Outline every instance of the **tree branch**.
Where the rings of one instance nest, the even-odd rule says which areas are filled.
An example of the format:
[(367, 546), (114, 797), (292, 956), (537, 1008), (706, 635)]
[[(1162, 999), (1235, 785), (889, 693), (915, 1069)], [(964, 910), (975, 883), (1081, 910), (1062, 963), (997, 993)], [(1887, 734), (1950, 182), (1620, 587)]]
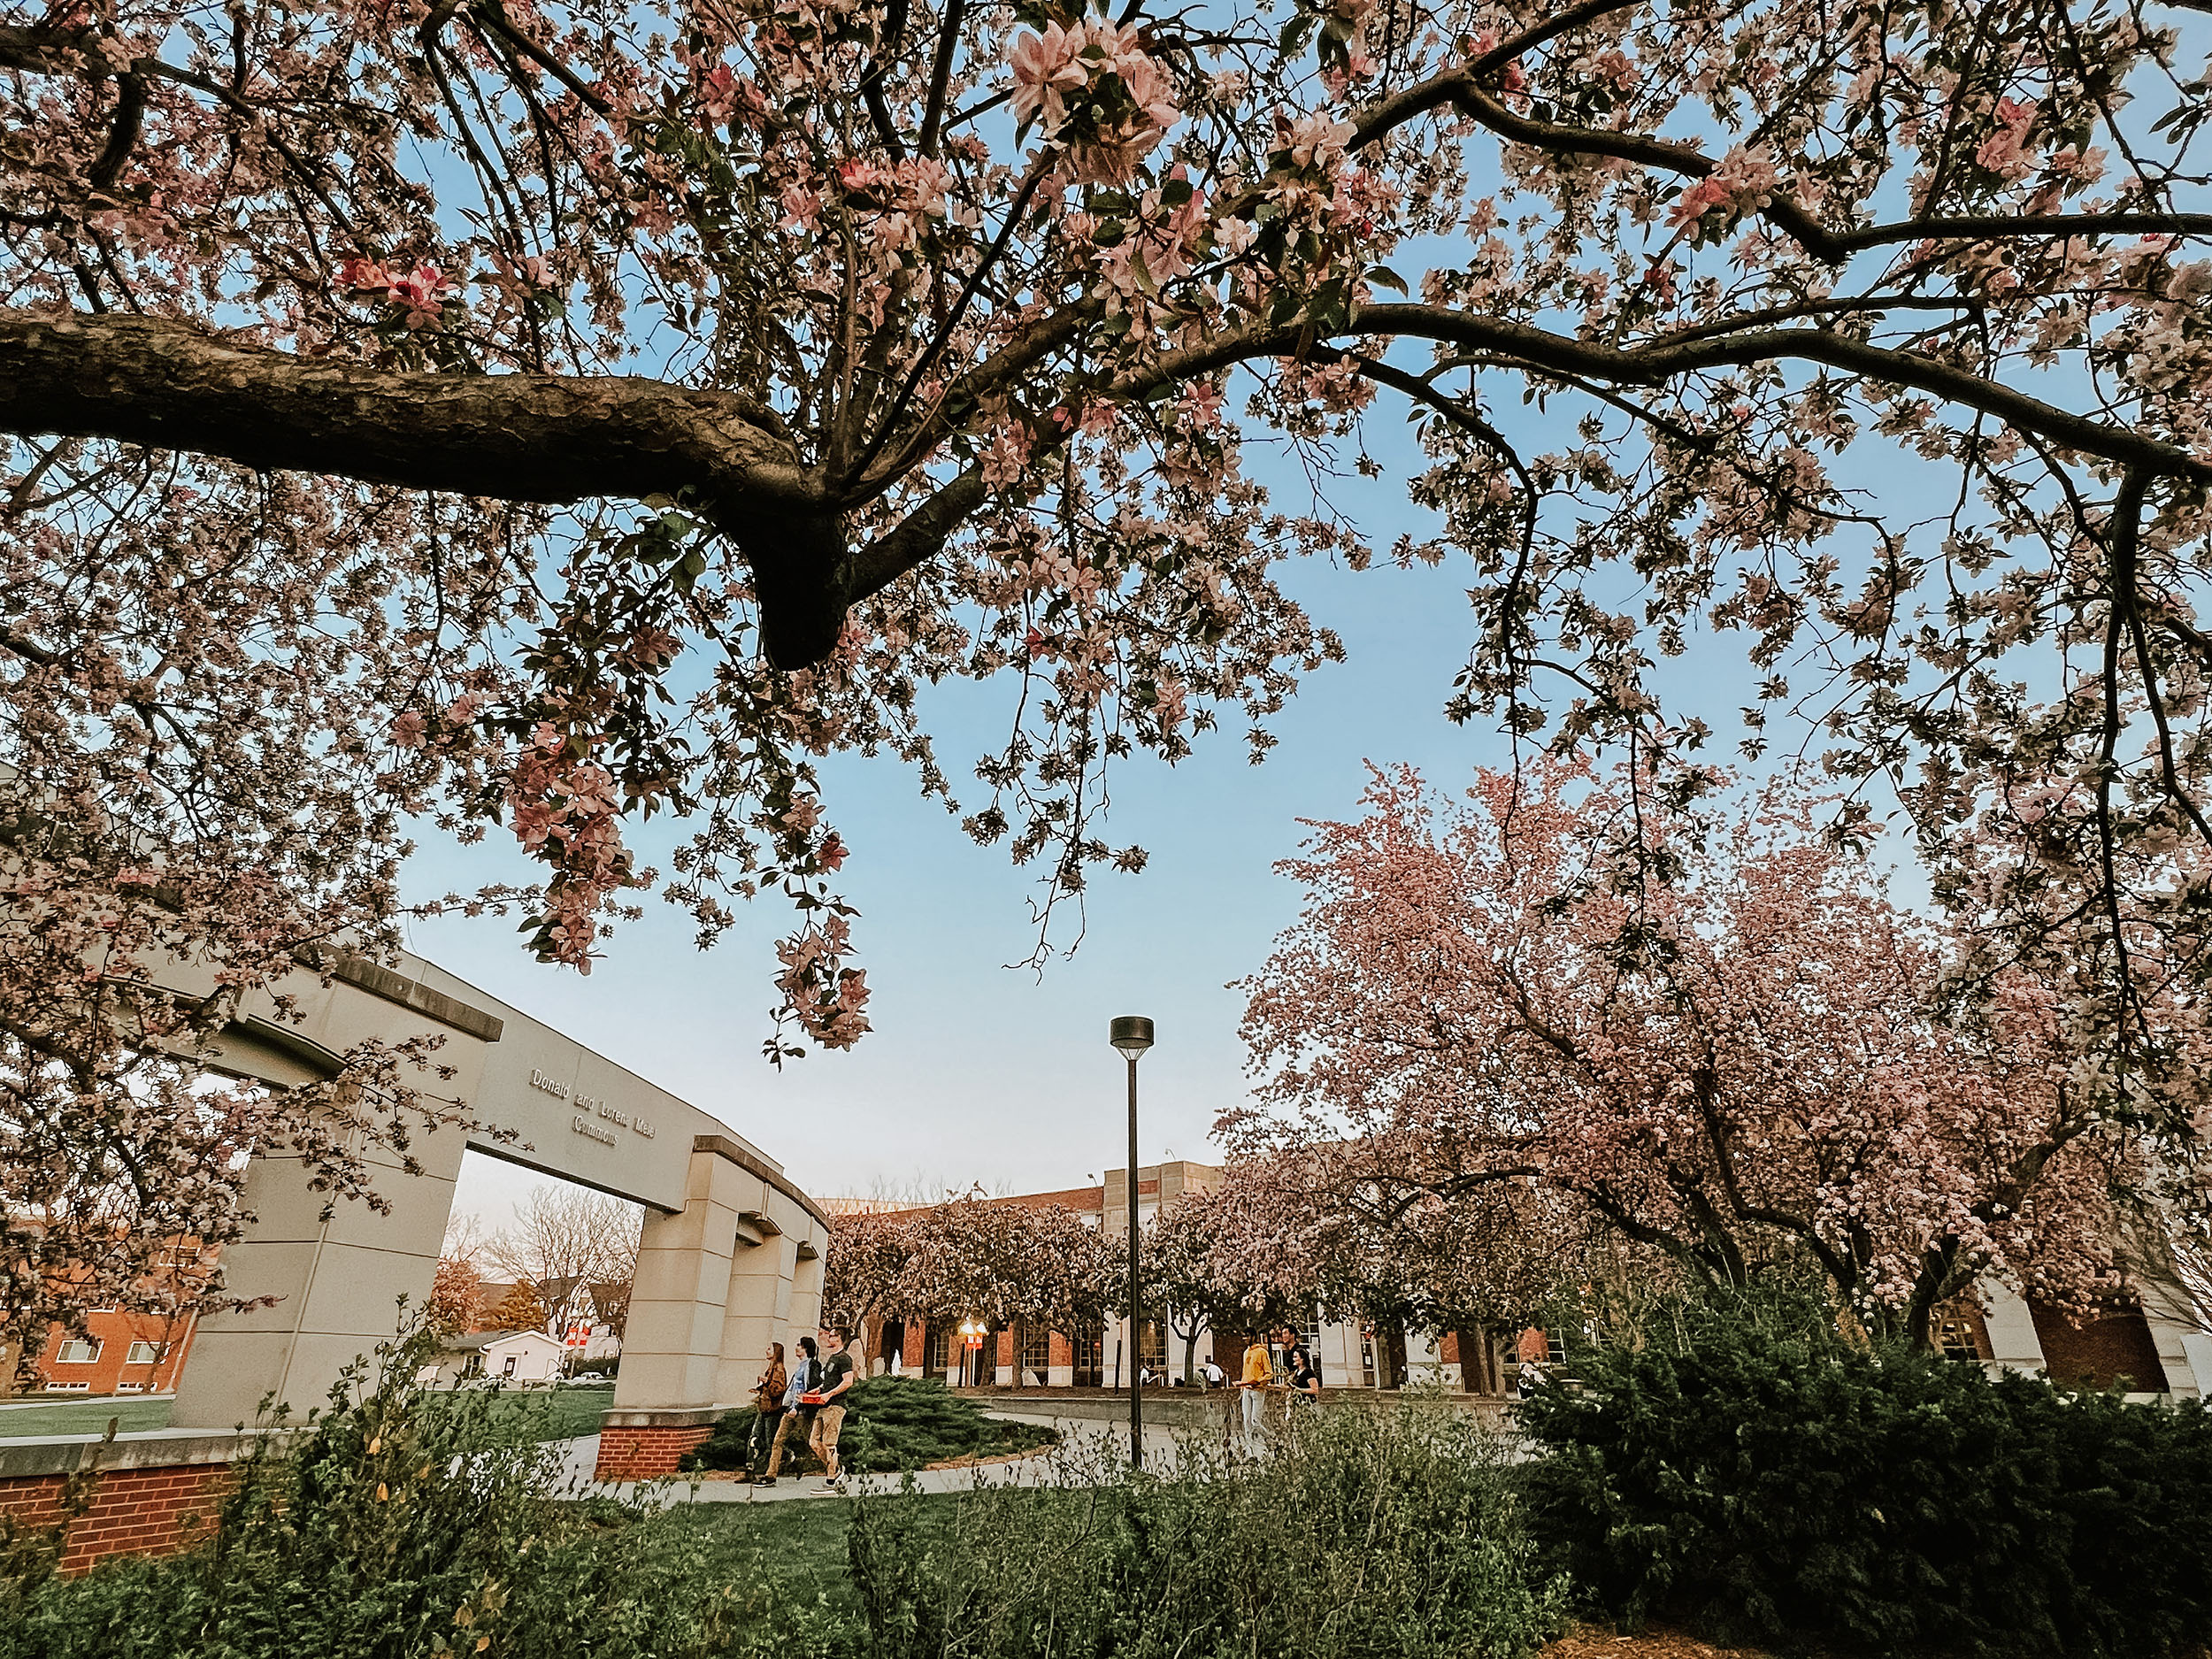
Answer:
[(683, 388), (637, 377), (469, 376), (383, 370), (229, 341), (188, 324), (150, 318), (88, 317), (0, 309), (0, 430), (116, 441), (217, 457), (259, 470), (299, 470), (411, 488), (561, 505), (599, 495), (634, 497), (691, 488), (711, 511), (772, 503), (799, 506), (818, 500), (810, 475), (753, 400), (724, 392)]
[[(1862, 378), (1908, 387), (1994, 418), (2066, 449), (2101, 457), (2154, 475), (2212, 481), (2212, 464), (2134, 431), (2078, 415), (1949, 364), (1813, 328), (1763, 328), (1717, 337), (1617, 348), (1573, 338), (1506, 319), (1413, 302), (1360, 306), (1333, 338), (1391, 335), (1441, 340), (1491, 353), (1517, 366), (1617, 384), (1655, 386), (1690, 373), (1793, 359), (1824, 365)], [(1306, 325), (1229, 331), (1194, 347), (1162, 354), (1153, 364), (1115, 382), (1116, 396), (1131, 396), (1148, 387), (1260, 357), (1293, 356), (1316, 343)]]
[(1611, 12), (1631, 9), (1640, 0), (1582, 0), (1582, 4), (1571, 6), (1479, 57), (1372, 104), (1358, 119), (1349, 148), (1356, 151), (1427, 111), (1456, 101), (1485, 78), (1548, 41)]

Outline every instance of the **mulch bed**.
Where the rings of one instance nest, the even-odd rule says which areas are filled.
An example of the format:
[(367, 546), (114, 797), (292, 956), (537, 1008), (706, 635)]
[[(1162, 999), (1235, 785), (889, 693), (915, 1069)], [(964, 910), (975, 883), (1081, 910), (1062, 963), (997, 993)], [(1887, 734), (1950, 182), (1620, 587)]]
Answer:
[(1769, 1659), (1764, 1650), (1719, 1647), (1673, 1632), (1655, 1628), (1632, 1635), (1622, 1635), (1600, 1626), (1579, 1625), (1541, 1649), (1541, 1659)]

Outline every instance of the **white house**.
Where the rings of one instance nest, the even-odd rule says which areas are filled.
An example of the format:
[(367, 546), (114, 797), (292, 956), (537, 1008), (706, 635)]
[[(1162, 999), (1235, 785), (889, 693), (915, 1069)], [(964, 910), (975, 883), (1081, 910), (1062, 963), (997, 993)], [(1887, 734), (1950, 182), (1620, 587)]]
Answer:
[(504, 1333), (488, 1332), (450, 1337), (442, 1343), (440, 1362), (426, 1370), (418, 1379), (430, 1386), (449, 1387), (466, 1379), (485, 1378), (516, 1385), (549, 1382), (560, 1376), (564, 1347), (559, 1340), (538, 1330)]

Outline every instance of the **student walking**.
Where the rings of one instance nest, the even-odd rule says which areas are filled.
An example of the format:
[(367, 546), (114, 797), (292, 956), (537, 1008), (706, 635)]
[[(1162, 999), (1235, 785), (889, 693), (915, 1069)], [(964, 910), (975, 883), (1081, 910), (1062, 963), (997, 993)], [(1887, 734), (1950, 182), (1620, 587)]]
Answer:
[(814, 1392), (820, 1374), (816, 1338), (804, 1336), (799, 1340), (800, 1358), (790, 1369), (783, 1395), (784, 1410), (773, 1434), (765, 1474), (756, 1479), (756, 1486), (775, 1486), (786, 1442), (796, 1432), (802, 1448), (807, 1444), (814, 1412), (805, 1397)]
[(1263, 1426), (1266, 1392), (1273, 1384), (1273, 1371), (1269, 1349), (1263, 1336), (1256, 1333), (1245, 1353), (1240, 1381), (1243, 1438), (1248, 1454), (1257, 1457), (1265, 1450)]
[(809, 1444), (825, 1465), (825, 1486), (834, 1486), (839, 1478), (838, 1442), (847, 1408), (843, 1399), (857, 1378), (854, 1359), (847, 1348), (848, 1336), (841, 1327), (822, 1326), (820, 1334), (829, 1356), (823, 1363), (816, 1395), (818, 1403)]
[(776, 1341), (769, 1345), (766, 1367), (757, 1380), (753, 1398), (756, 1415), (749, 1441), (747, 1469), (754, 1472), (763, 1471), (786, 1410), (783, 1397), (788, 1383), (784, 1345)]
[(1320, 1371), (1310, 1348), (1294, 1330), (1286, 1326), (1281, 1333), (1285, 1349), (1284, 1363), (1289, 1388), (1286, 1411), (1287, 1429), (1294, 1446), (1302, 1420), (1317, 1410), (1320, 1391)]

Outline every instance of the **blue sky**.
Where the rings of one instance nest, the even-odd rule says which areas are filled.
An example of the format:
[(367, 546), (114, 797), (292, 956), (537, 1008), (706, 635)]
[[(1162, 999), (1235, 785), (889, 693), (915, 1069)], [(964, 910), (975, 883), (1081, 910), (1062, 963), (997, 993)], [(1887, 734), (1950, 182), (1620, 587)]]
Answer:
[[(1315, 675), (1274, 726), (1280, 745), (1255, 769), (1235, 730), (1215, 734), (1173, 769), (1140, 757), (1116, 774), (1109, 839), (1150, 850), (1144, 873), (1096, 878), (1080, 949), (1037, 973), (1005, 967), (1031, 951), (1030, 879), (998, 850), (975, 847), (896, 761), (841, 757), (825, 769), (825, 795), (854, 853), (843, 874), (872, 989), (872, 1032), (852, 1053), (812, 1055), (778, 1071), (763, 1061), (772, 942), (787, 912), (758, 904), (711, 954), (695, 952), (681, 916), (657, 904), (615, 935), (588, 979), (530, 961), (508, 921), (446, 919), (413, 927), (413, 948), (722, 1118), (784, 1163), (803, 1187), (821, 1196), (919, 1186), (1031, 1190), (1079, 1184), (1123, 1161), (1122, 1064), (1104, 1040), (1111, 1016), (1141, 1012), (1156, 1020), (1159, 1045), (1142, 1064), (1141, 1157), (1209, 1156), (1211, 1124), (1245, 1089), (1235, 980), (1262, 964), (1274, 934), (1295, 918), (1299, 893), (1271, 867), (1297, 847), (1301, 818), (1348, 815), (1363, 784), (1363, 762), (1413, 762), (1444, 787), (1509, 755), (1494, 728), (1452, 725), (1440, 712), (1471, 637), (1464, 568), (1353, 571), (1312, 561), (1288, 572), (1289, 585), (1345, 640), (1350, 660)], [(1418, 517), (1402, 492), (1408, 445), (1387, 400), (1372, 412), (1370, 442), (1399, 451), (1386, 479), (1335, 491), (1384, 547)], [(940, 748), (949, 772), (1002, 740), (1002, 687), (945, 695)], [(1749, 677), (1729, 641), (1669, 673), (1709, 717), (1724, 718), (1745, 700)], [(462, 850), (427, 841), (414, 867), (417, 892), (469, 887), (520, 870), (503, 849)], [(532, 1178), (474, 1159), (462, 1203), (493, 1222)], [(1298, 501), (1286, 479), (1278, 504)]]

